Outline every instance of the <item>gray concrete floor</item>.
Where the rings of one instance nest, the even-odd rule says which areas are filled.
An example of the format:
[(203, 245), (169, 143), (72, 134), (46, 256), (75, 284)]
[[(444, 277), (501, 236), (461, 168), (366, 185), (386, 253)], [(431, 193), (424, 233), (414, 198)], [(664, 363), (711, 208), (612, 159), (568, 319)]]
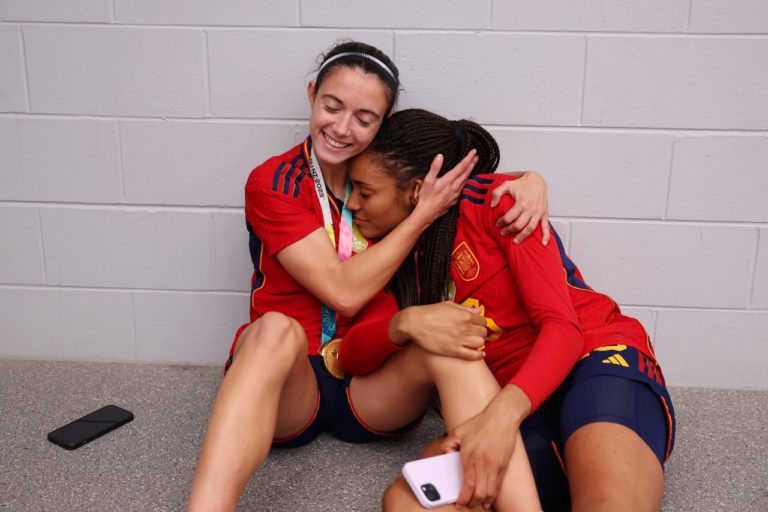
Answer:
[[(183, 510), (210, 408), (221, 377), (221, 368), (128, 364), (0, 360), (0, 511), (126, 511)], [(671, 388), (678, 419), (677, 445), (667, 468), (667, 487), (664, 511), (768, 511), (768, 392), (754, 391)], [(388, 482), (398, 474), (402, 463), (416, 456), (425, 443), (443, 431), (438, 418), (431, 414), (417, 433), (405, 439), (365, 445), (349, 445), (326, 436), (301, 449), (273, 451), (261, 472), (251, 481), (241, 501), (240, 510), (309, 511), (343, 510), (378, 511), (380, 496)], [(64, 450), (46, 441), (46, 432), (111, 402), (135, 413), (135, 421), (73, 452)]]

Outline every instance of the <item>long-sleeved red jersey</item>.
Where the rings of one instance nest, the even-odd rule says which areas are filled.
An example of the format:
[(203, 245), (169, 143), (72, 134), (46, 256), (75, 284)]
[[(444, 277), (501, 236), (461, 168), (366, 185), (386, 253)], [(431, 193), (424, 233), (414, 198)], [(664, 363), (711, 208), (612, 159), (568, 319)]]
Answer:
[[(451, 279), (455, 289), (454, 302), (481, 307), (491, 332), (485, 347), (485, 361), (501, 385), (516, 384), (528, 395), (535, 410), (565, 378), (579, 357), (601, 346), (619, 344), (630, 345), (653, 358), (653, 352), (645, 331), (637, 320), (622, 315), (616, 303), (608, 296), (595, 292), (585, 284), (579, 270), (566, 255), (558, 236), (554, 235), (556, 243), (541, 245), (541, 228), (521, 244), (514, 244), (511, 237), (503, 237), (495, 224), (496, 219), (513, 205), (513, 200), (506, 195), (494, 209), (490, 207), (490, 191), (504, 181), (515, 178), (503, 175), (478, 175), (469, 180), (462, 195), (452, 258)], [(354, 374), (363, 374), (374, 370), (399, 348), (388, 339), (388, 322), (398, 309), (394, 297), (382, 292), (359, 315), (354, 325), (345, 337), (341, 350), (341, 360), (346, 370)]]

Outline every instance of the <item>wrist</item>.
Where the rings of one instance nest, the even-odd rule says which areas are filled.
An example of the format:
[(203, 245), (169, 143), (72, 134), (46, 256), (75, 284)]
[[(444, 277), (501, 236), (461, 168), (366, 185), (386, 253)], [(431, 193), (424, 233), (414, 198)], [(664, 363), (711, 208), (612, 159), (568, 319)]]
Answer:
[(408, 329), (408, 325), (410, 317), (409, 312), (410, 307), (400, 311), (393, 316), (389, 324), (388, 331), (389, 337), (393, 344), (401, 346), (405, 344), (409, 340)]
[(546, 193), (547, 188), (547, 184), (543, 176), (534, 171), (527, 171), (523, 177), (531, 179), (539, 184)]
[(430, 212), (421, 200), (401, 225), (410, 222), (413, 227), (417, 230), (419, 234), (425, 230), (440, 216), (440, 212)]
[(527, 418), (532, 409), (532, 403), (527, 394), (519, 387), (513, 384), (508, 384), (502, 388), (500, 392), (494, 399), (492, 403), (504, 417), (504, 421), (508, 424), (517, 427)]

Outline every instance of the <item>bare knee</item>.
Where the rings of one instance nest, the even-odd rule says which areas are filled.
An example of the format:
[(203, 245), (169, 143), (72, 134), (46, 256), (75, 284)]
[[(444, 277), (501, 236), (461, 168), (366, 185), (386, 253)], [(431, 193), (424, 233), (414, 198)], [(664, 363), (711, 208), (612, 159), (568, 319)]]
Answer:
[(401, 476), (388, 487), (383, 496), (382, 501), (382, 508), (383, 512), (397, 512), (420, 511), (424, 510), (418, 503), (408, 488), (406, 483)]
[(283, 314), (275, 312), (268, 312), (251, 324), (241, 335), (236, 346), (235, 357), (239, 359), (258, 359), (260, 364), (264, 363), (264, 353), (269, 354), (269, 361), (290, 360), (295, 359), (306, 354), (307, 339), (304, 330), (296, 320)]
[(396, 510), (395, 505), (397, 500), (396, 491), (393, 491), (391, 484), (385, 491), (382, 500), (382, 512), (388, 512)]
[[(277, 312), (268, 312), (259, 319), (260, 323), (260, 334), (264, 339), (264, 343), (269, 343), (280, 346), (291, 344), (306, 349), (306, 336), (304, 331), (300, 324), (293, 318)], [(275, 345), (269, 348), (276, 348)]]
[(442, 376), (452, 377), (458, 372), (467, 371), (477, 371), (481, 366), (487, 367), (483, 359), (475, 360), (469, 360), (457, 357), (434, 354), (423, 349), (417, 345), (412, 343), (410, 346), (413, 353), (420, 363), (429, 373), (435, 382)]
[[(419, 504), (404, 478), (400, 475), (387, 489), (383, 495), (382, 504), (382, 508), (384, 512), (416, 511), (422, 511), (425, 509)], [(434, 456), (443, 453), (441, 447), (442, 443), (445, 439), (444, 435), (428, 445), (420, 455), (420, 458)]]
[[(398, 477), (387, 489), (384, 494), (382, 501), (382, 508), (383, 512), (422, 512), (426, 510), (419, 503), (406, 482), (403, 477)], [(466, 507), (462, 510), (488, 512), (480, 504), (470, 509)], [(440, 507), (434, 510), (446, 511), (444, 510), (452, 511), (456, 510), (453, 504)]]

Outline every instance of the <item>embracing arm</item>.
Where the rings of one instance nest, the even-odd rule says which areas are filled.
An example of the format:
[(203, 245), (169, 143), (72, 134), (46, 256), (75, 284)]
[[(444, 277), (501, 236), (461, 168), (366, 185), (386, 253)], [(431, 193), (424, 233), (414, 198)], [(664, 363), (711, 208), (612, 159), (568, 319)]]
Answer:
[(537, 335), (531, 350), (522, 366), (484, 410), (451, 432), (443, 444), (443, 450), (461, 450), (461, 459), (465, 477), (457, 504), (473, 506), (481, 503), (489, 506), (495, 499), (515, 447), (515, 433), (524, 419), (540, 405), (564, 380), (580, 356), (583, 346), (583, 340), (567, 286), (558, 251), (554, 246), (545, 246), (540, 243), (541, 229), (536, 229), (535, 238), (518, 245), (498, 234), (497, 239), (506, 251), (508, 264), (529, 316), (537, 328)]
[[(497, 240), (504, 248), (511, 273), (531, 322), (536, 326), (537, 336), (524, 363), (508, 383), (523, 390), (531, 400), (531, 411), (536, 409), (563, 381), (580, 356), (583, 348), (583, 339), (575, 310), (573, 306), (558, 247), (541, 245), (542, 230), (538, 227), (531, 240), (518, 244), (496, 234)], [(497, 209), (503, 212), (510, 199), (505, 197)]]
[(339, 350), (339, 358), (345, 371), (353, 375), (364, 375), (373, 371), (380, 367), (388, 357), (400, 350), (407, 340), (403, 338), (392, 337), (389, 333), (389, 326), (394, 317), (398, 315), (398, 309), (396, 301), (390, 293), (382, 291), (377, 294), (360, 312), (353, 320), (353, 325), (343, 337)]
[(419, 235), (432, 222), (423, 217), (412, 214), (382, 240), (364, 251), (344, 261), (340, 260), (324, 228), (318, 228), (309, 235), (279, 252), (277, 257), (281, 265), (319, 300), (343, 316), (352, 317), (380, 290), (385, 287), (418, 239)]
[(277, 257), (281, 265), (300, 283), (321, 301), (342, 315), (352, 317), (380, 290), (386, 285), (417, 241), (420, 235), (434, 220), (445, 212), (458, 198), (465, 181), (475, 162), (475, 152), (472, 151), (453, 169), (438, 179), (437, 174), (442, 164), (442, 156), (435, 159), (424, 181), (418, 204), (410, 215), (382, 240), (363, 252), (344, 261), (339, 259), (323, 228), (318, 228), (309, 235), (278, 252)]
[(408, 342), (414, 342), (427, 352), (470, 360), (483, 359), (484, 351), (478, 350), (483, 344), (487, 332), (485, 320), (474, 309), (447, 301), (435, 304), (409, 307), (399, 311), (394, 297), (390, 293), (381, 292), (362, 310), (343, 339), (340, 350), (340, 359), (345, 370), (354, 375), (369, 373), (383, 364), (385, 360)]
[(515, 205), (498, 218), (496, 225), (504, 236), (515, 234), (514, 243), (520, 243), (533, 233), (540, 223), (542, 231), (541, 243), (545, 245), (549, 242), (550, 234), (548, 210), (547, 185), (543, 177), (534, 171), (520, 173), (507, 173), (519, 179), (504, 182), (492, 191), (492, 204), (494, 208), (505, 194), (515, 199)]

